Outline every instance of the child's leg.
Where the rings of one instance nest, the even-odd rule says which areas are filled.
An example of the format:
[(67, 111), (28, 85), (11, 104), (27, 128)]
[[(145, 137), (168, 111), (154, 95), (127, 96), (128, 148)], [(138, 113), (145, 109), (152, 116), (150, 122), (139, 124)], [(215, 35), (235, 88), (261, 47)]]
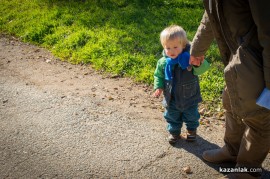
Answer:
[(187, 129), (189, 131), (196, 131), (196, 130), (199, 125), (200, 113), (199, 115), (198, 109), (198, 105), (195, 105), (183, 111), (183, 117), (182, 117), (184, 122), (186, 123)]
[(172, 100), (170, 104), (164, 113), (164, 117), (166, 120), (168, 124), (167, 125), (167, 129), (170, 134), (175, 135), (180, 135), (181, 131), (182, 124), (183, 124), (181, 111), (176, 108), (174, 100), (173, 102)]
[(194, 105), (196, 106), (193, 106), (183, 112), (183, 120), (186, 124), (187, 128), (187, 133), (186, 140), (189, 141), (195, 141), (196, 139), (196, 130), (199, 125), (199, 121), (200, 115), (198, 111), (198, 105)]

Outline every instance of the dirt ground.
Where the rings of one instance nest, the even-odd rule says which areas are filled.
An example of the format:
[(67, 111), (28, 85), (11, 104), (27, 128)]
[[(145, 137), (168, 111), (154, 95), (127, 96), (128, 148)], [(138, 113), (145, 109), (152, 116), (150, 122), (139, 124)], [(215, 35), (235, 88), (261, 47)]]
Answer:
[[(226, 174), (219, 172), (219, 167), (234, 167), (233, 163), (217, 165), (203, 161), (201, 155), (204, 150), (218, 148), (223, 146), (224, 122), (210, 117), (204, 120), (198, 130), (198, 140), (192, 144), (180, 139), (175, 146), (168, 145), (167, 139), (166, 124), (162, 116), (161, 99), (152, 98), (152, 88), (146, 85), (134, 83), (131, 79), (115, 77), (97, 72), (88, 66), (74, 65), (58, 60), (46, 50), (29, 44), (23, 43), (14, 38), (1, 35), (0, 40), (0, 178), (146, 178), (195, 178), (201, 179), (221, 177)], [(263, 178), (270, 178), (270, 154), (263, 163)], [(190, 172), (185, 171), (185, 167), (190, 167)]]

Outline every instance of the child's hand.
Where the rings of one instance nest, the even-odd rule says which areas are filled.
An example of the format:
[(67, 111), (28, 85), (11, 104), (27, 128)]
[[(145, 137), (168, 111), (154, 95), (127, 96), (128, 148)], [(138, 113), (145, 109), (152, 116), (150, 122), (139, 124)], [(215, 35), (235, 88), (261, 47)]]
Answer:
[(196, 57), (194, 56), (190, 56), (189, 64), (196, 66), (200, 66), (202, 64), (204, 60), (204, 56)]
[(153, 95), (153, 96), (158, 98), (162, 93), (163, 91), (163, 89), (156, 89)]

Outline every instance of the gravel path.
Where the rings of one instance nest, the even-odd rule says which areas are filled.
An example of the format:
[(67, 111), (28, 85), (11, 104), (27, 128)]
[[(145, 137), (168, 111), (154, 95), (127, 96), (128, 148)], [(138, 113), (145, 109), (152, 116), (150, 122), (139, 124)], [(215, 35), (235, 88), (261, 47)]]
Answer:
[[(201, 155), (204, 150), (218, 148), (223, 145), (224, 123), (210, 118), (208, 124), (200, 125), (198, 133), (198, 140), (190, 144), (181, 139), (174, 147), (169, 145), (166, 140), (167, 134), (165, 130), (166, 124), (163, 119), (160, 99), (153, 99), (151, 95), (152, 91), (150, 87), (141, 84), (137, 84), (126, 78), (116, 78), (109, 75), (101, 74), (86, 66), (68, 64), (57, 59), (44, 49), (31, 45), (23, 43), (11, 37), (6, 37), (2, 35), (0, 39), (0, 178), (132, 178), (190, 178), (199, 179), (217, 178), (224, 175), (218, 171), (220, 165), (214, 165), (203, 161)], [(264, 169), (263, 178), (270, 178), (270, 154), (263, 164)], [(191, 168), (191, 173), (187, 173), (183, 170), (186, 166)], [(221, 166), (234, 166), (229, 163)]]

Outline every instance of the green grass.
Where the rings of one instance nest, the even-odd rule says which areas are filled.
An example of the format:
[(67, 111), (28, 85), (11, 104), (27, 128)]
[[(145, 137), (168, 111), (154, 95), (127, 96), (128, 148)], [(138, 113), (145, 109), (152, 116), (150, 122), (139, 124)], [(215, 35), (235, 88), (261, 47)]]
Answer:
[[(201, 1), (187, 0), (174, 0), (170, 1), (160, 0), (86, 0), (85, 2), (72, 0), (1, 0), (0, 5), (0, 31), (21, 38), (21, 40), (33, 43), (49, 49), (56, 56), (63, 60), (76, 64), (90, 64), (98, 70), (103, 70), (117, 75), (130, 77), (137, 81), (149, 84), (153, 84), (153, 74), (157, 61), (161, 56), (162, 48), (159, 41), (159, 33), (167, 26), (173, 24), (179, 24), (187, 31), (188, 37), (191, 41), (195, 34), (203, 13), (203, 6)], [(207, 57), (212, 64), (211, 70), (200, 77), (203, 97), (207, 103), (220, 103), (220, 93), (224, 85), (222, 68), (219, 62), (220, 58), (215, 42), (207, 53)]]

